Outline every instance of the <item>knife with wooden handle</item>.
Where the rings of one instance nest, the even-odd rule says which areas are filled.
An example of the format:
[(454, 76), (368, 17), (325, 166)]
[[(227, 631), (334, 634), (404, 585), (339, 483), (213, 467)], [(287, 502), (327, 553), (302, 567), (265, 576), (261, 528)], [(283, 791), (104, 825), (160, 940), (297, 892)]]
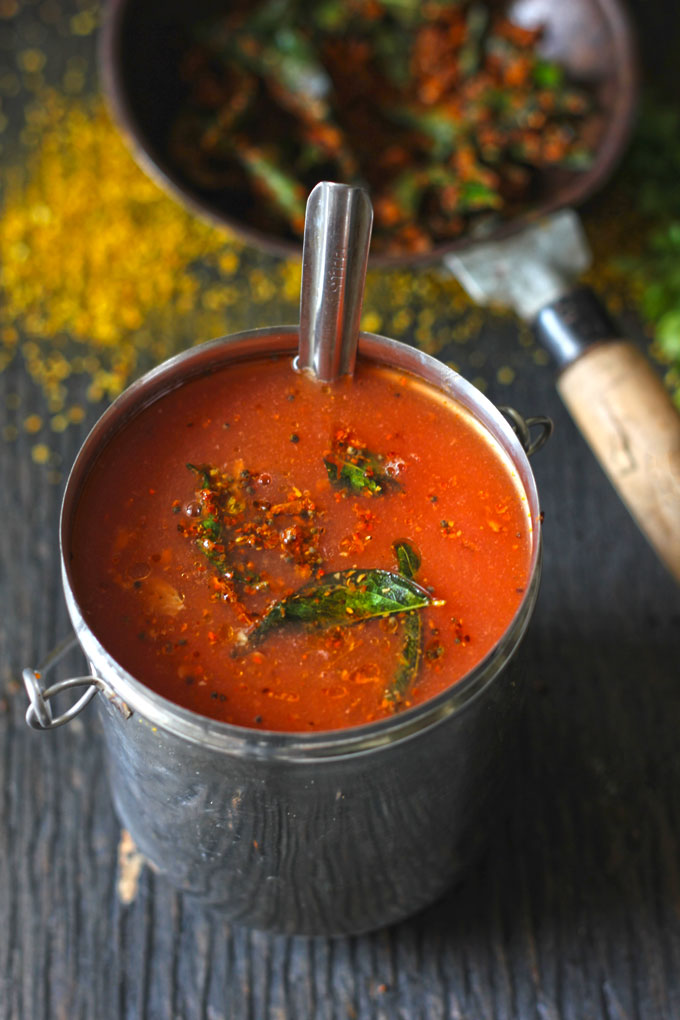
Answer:
[(446, 264), (476, 302), (509, 306), (532, 325), (540, 342), (552, 352), (559, 369), (557, 388), (573, 418), (639, 526), (673, 576), (680, 582), (680, 416), (657, 372), (633, 344), (621, 338), (599, 299), (589, 288), (575, 284), (577, 277), (590, 265), (590, 253), (578, 218), (572, 210), (565, 210), (515, 235), (498, 242), (482, 243), (448, 257)]

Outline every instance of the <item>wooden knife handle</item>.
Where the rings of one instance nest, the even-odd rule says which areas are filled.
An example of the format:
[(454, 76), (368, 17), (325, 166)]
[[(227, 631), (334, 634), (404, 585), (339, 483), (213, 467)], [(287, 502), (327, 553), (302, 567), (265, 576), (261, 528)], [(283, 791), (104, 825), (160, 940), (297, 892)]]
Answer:
[(613, 340), (591, 346), (563, 370), (558, 380), (558, 389), (568, 409), (641, 529), (675, 578), (680, 582), (680, 417), (665, 386), (646, 359), (630, 342)]

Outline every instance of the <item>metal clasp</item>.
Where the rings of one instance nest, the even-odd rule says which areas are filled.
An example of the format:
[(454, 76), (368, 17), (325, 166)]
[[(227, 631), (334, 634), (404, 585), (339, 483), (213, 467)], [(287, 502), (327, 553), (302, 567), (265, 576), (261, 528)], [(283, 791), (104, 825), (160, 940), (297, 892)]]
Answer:
[[(53, 729), (68, 722), (81, 712), (103, 686), (97, 677), (85, 676), (63, 680), (45, 688), (42, 681), (64, 656), (78, 644), (76, 636), (70, 636), (58, 644), (47, 656), (43, 662), (36, 670), (24, 669), (22, 674), (23, 680), (30, 702), (25, 718), (28, 725), (34, 729), (43, 730)], [(48, 701), (63, 691), (81, 687), (88, 688), (82, 696), (69, 708), (56, 718)]]
[[(542, 415), (525, 418), (513, 408), (508, 406), (503, 406), (498, 409), (505, 416), (520, 442), (527, 456), (530, 457), (543, 447), (552, 434), (554, 427), (552, 420), (548, 417)], [(539, 433), (532, 441), (530, 433), (532, 428), (541, 428)]]

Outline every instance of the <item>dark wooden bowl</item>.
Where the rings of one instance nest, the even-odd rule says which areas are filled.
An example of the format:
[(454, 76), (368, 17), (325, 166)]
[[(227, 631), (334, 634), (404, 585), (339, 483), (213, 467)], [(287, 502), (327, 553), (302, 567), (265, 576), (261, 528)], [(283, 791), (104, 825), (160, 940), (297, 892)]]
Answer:
[[(177, 71), (188, 28), (194, 23), (225, 11), (225, 0), (110, 0), (100, 40), (100, 64), (104, 88), (114, 115), (139, 164), (162, 187), (205, 220), (227, 227), (247, 242), (269, 252), (289, 257), (301, 255), (301, 243), (286, 237), (261, 231), (249, 224), (237, 200), (221, 194), (219, 198), (197, 187), (171, 162), (166, 142), (184, 93)], [(606, 181), (626, 145), (634, 117), (637, 88), (637, 61), (631, 25), (618, 0), (516, 0), (509, 9), (514, 21), (527, 26), (544, 25), (541, 48), (545, 55), (559, 60), (577, 78), (590, 83), (597, 96), (598, 113), (589, 127), (595, 158), (589, 169), (583, 172), (551, 171), (544, 175), (537, 195), (525, 212), (504, 223), (486, 238), (502, 237), (559, 208), (583, 202)], [(371, 265), (395, 266), (436, 261), (449, 252), (464, 248), (472, 240), (468, 234), (450, 242), (436, 244), (427, 254), (371, 255)]]

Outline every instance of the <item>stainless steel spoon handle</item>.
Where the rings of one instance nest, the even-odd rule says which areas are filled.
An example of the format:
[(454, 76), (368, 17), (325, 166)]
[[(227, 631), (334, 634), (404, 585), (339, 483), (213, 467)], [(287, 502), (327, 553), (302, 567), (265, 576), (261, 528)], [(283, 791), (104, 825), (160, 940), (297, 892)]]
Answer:
[(373, 218), (371, 202), (364, 188), (322, 181), (312, 191), (307, 201), (303, 250), (298, 368), (309, 369), (322, 381), (331, 381), (354, 371), (365, 279)]

